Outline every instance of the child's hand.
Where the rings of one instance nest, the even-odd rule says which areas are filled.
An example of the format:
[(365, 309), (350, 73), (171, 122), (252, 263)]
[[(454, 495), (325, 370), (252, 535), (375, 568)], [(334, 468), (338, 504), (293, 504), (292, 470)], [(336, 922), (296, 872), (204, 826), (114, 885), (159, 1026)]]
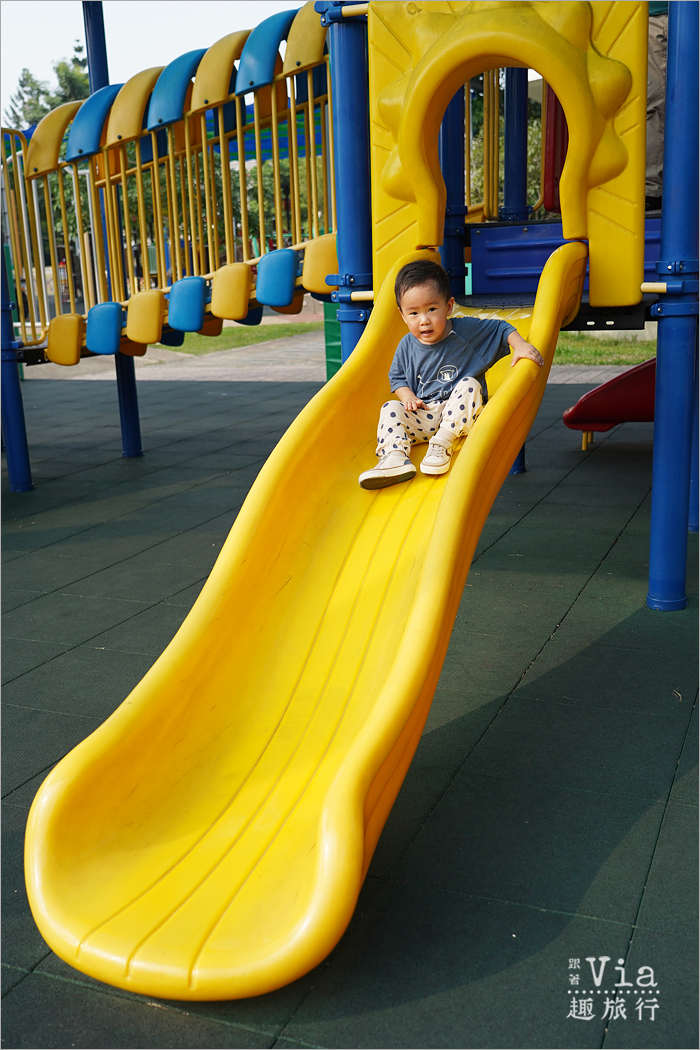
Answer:
[(406, 386), (397, 388), (394, 392), (395, 396), (399, 399), (404, 408), (408, 411), (415, 410), (421, 408), (427, 408), (425, 402), (416, 395), (411, 388)]
[(534, 361), (539, 367), (543, 366), (544, 361), (538, 350), (532, 345), (523, 340), (521, 345), (514, 349), (511, 363), (511, 367), (515, 365), (520, 359), (525, 358)]
[(405, 409), (408, 411), (416, 410), (422, 408), (427, 408), (427, 406), (423, 400), (414, 396), (409, 398), (402, 399), (402, 403)]

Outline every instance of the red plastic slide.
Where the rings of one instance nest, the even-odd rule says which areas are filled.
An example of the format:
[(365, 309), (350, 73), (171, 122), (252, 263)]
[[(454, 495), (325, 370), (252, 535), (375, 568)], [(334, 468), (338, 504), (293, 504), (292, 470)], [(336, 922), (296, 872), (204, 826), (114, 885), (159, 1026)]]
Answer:
[(584, 431), (583, 446), (585, 450), (594, 432), (607, 431), (621, 422), (646, 422), (654, 420), (655, 377), (656, 358), (652, 358), (584, 394), (577, 403), (564, 412), (563, 419), (568, 428)]

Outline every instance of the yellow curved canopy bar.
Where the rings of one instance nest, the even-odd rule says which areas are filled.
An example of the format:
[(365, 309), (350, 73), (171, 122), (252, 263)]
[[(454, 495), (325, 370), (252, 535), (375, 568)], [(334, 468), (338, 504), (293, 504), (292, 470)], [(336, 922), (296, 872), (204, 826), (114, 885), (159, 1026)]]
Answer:
[(60, 147), (67, 128), (82, 105), (82, 101), (72, 101), (64, 104), (51, 111), (38, 124), (28, 145), (25, 170), (27, 178), (32, 179), (53, 171), (58, 167)]
[(283, 67), (284, 74), (289, 75), (300, 72), (310, 67), (320, 64), (323, 60), (325, 42), (327, 29), (320, 22), (320, 17), (314, 9), (314, 0), (308, 0), (295, 17), (289, 32)]
[(145, 109), (156, 82), (165, 67), (160, 66), (144, 70), (129, 79), (120, 90), (111, 108), (107, 126), (105, 145), (111, 147), (141, 136)]
[(251, 30), (245, 30), (232, 33), (220, 39), (207, 50), (198, 67), (192, 95), (192, 111), (196, 112), (219, 105), (227, 101), (229, 97), (229, 86), (235, 62), (240, 56)]
[(224, 999), (262, 994), (293, 980), (321, 961), (336, 944), (351, 918), (373, 851), (416, 748), (431, 703), (471, 560), (483, 523), (538, 410), (562, 319), (578, 309), (585, 270), (586, 246), (577, 242), (558, 249), (547, 263), (533, 313), (516, 322), (547, 358), (544, 369), (524, 359), (504, 375), (444, 479), (419, 474), (408, 484), (370, 493), (357, 486), (357, 473), (373, 460), (377, 412), (389, 392), (387, 373), (396, 344), (406, 330), (394, 301), (394, 274), (418, 253), (399, 258), (381, 290), (366, 331), (348, 362), (300, 414), (260, 472), (200, 596), (172, 643), (120, 708), (51, 772), (32, 805), (26, 836), (26, 876), (31, 909), (47, 944), (64, 960), (91, 976), (135, 992), (180, 999)]

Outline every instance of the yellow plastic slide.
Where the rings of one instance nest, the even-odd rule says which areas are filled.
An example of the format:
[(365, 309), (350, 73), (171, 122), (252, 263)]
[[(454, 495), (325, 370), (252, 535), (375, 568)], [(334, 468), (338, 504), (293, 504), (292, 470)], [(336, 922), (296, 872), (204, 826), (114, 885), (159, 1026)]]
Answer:
[(578, 310), (586, 262), (586, 245), (575, 242), (554, 251), (543, 274), (534, 310), (516, 323), (546, 357), (546, 364), (500, 362), (489, 378), (494, 392), (445, 478), (425, 477), (375, 493), (359, 489), (356, 476), (373, 462), (377, 411), (389, 393), (387, 371), (397, 342), (405, 330), (394, 301), (393, 283), (398, 266), (431, 252), (414, 252), (399, 260), (385, 282), (363, 338), (349, 361), (300, 414), (271, 456), (252, 488), (203, 591), (172, 643), (117, 711), (53, 770), (34, 800), (26, 836), (26, 870), (30, 903), (36, 922), (51, 948), (69, 964), (96, 978), (135, 992), (181, 999), (223, 999), (258, 995), (288, 983), (321, 961), (338, 941), (350, 920), (369, 861), (419, 740), (436, 685), (475, 545), (489, 509), (530, 428), (540, 402), (561, 323)]

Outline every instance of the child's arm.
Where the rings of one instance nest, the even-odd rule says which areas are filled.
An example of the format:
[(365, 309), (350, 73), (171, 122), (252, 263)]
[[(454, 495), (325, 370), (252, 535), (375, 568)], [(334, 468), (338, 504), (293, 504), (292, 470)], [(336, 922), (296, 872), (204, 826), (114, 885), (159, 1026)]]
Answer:
[(524, 340), (516, 330), (508, 334), (507, 341), (513, 351), (511, 366), (515, 365), (517, 361), (523, 358), (530, 359), (540, 366), (544, 365), (544, 360), (539, 352), (535, 347)]
[(427, 407), (424, 401), (418, 397), (408, 386), (397, 388), (394, 392), (395, 396), (401, 401), (406, 410), (414, 410)]

